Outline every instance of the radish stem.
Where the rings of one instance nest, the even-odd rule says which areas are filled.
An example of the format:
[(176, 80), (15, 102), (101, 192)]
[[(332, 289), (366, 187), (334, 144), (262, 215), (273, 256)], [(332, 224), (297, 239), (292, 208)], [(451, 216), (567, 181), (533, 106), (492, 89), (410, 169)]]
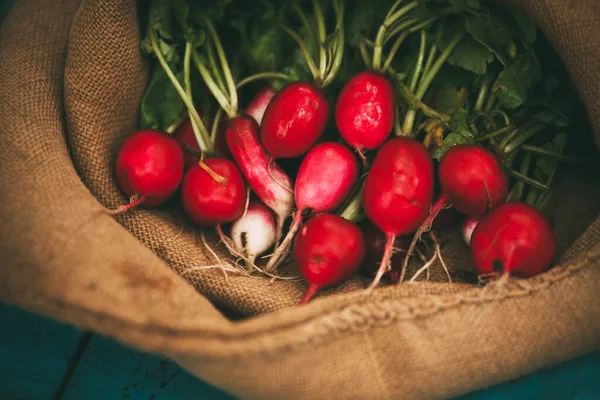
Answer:
[(381, 70), (382, 55), (383, 51), (383, 46), (385, 38), (386, 33), (389, 27), (400, 18), (407, 13), (419, 5), (417, 1), (413, 1), (399, 10), (394, 12), (394, 13), (384, 20), (383, 24), (379, 28), (375, 41), (374, 51), (373, 58), (373, 69), (377, 71)]
[(198, 114), (191, 99), (187, 95), (163, 56), (158, 46), (154, 29), (150, 23), (148, 32), (153, 50), (159, 62), (187, 108), (192, 120), (194, 121), (199, 128), (202, 140), (199, 141), (200, 148), (202, 152), (206, 152), (212, 154), (214, 150), (214, 146), (210, 139), (208, 132), (204, 124)]
[(315, 81), (319, 80), (320, 76), (319, 75), (319, 70), (316, 65), (306, 46), (305, 42), (303, 40), (298, 34), (288, 27), (282, 24), (281, 28), (296, 41), (300, 48), (302, 52), (313, 77)]

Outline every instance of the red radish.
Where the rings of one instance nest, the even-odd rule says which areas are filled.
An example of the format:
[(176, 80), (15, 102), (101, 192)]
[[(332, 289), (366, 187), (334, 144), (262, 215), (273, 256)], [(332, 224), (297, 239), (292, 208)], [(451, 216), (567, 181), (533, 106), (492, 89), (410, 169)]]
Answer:
[(415, 246), (422, 234), (430, 229), (433, 221), (441, 210), (445, 208), (453, 207), (458, 211), (466, 215), (475, 217), (484, 215), (498, 205), (504, 202), (508, 194), (508, 180), (500, 164), (493, 153), (480, 146), (471, 144), (458, 144), (449, 149), (441, 158), (438, 169), (438, 173), (441, 190), (441, 194), (432, 208), (429, 216), (423, 223), (415, 235), (408, 251), (408, 256), (404, 261), (403, 270), (405, 270)]
[(479, 217), (468, 217), (463, 221), (462, 228), (462, 235), (464, 240), (467, 245), (469, 245), (471, 240), (472, 234), (479, 222), (481, 218)]
[(525, 203), (508, 202), (498, 206), (480, 220), (472, 235), (470, 244), (471, 254), (475, 269), (479, 275), (498, 274), (526, 278), (545, 272), (553, 263), (556, 252), (556, 237), (548, 220), (538, 209)]
[[(196, 164), (187, 171), (184, 178), (181, 193), (181, 197), (184, 210), (188, 217), (194, 222), (203, 227), (216, 226), (236, 220), (243, 214), (248, 194), (243, 177), (233, 161), (222, 157), (214, 157), (203, 160), (204, 165)], [(217, 179), (206, 170), (209, 169), (225, 180)]]
[(284, 171), (275, 164), (272, 164), (269, 172), (268, 155), (260, 142), (258, 125), (253, 118), (243, 114), (231, 120), (225, 133), (226, 140), (233, 157), (251, 188), (261, 200), (277, 214), (277, 241), (279, 240), (284, 221), (291, 214), (294, 207), (294, 196), (292, 191), (293, 183)]
[(246, 108), (245, 112), (256, 120), (259, 126), (260, 126), (265, 112), (268, 105), (276, 93), (270, 86), (266, 86), (257, 93), (253, 99)]
[(389, 81), (380, 72), (366, 71), (356, 75), (345, 84), (338, 97), (335, 112), (335, 119), (337, 127), (342, 137), (360, 154), (365, 150), (371, 150), (380, 147), (391, 133), (394, 123), (396, 104), (395, 92)]
[(406, 137), (399, 137), (388, 140), (378, 151), (365, 181), (363, 200), (363, 207), (366, 215), (379, 229), (385, 233), (387, 239), (381, 264), (369, 290), (377, 286), (383, 274), (389, 270), (393, 246), (396, 237), (407, 235), (415, 231), (427, 217), (430, 205), (432, 201), (434, 186), (434, 170), (432, 158), (422, 144), (417, 140)]
[(296, 201), (297, 209), (288, 233), (276, 250), (266, 266), (266, 271), (272, 271), (282, 257), (286, 256), (287, 250), (297, 231), (301, 226), (303, 219), (317, 213), (327, 213), (332, 212), (341, 205), (350, 193), (359, 176), (359, 165), (355, 156), (352, 151), (342, 144), (334, 142), (327, 142), (316, 146), (307, 153), (300, 166), (296, 179), (294, 192)]
[(125, 140), (120, 148), (116, 158), (116, 177), (118, 185), (127, 196), (134, 199), (130, 204), (119, 207), (114, 213), (124, 212), (140, 204), (147, 206), (156, 206), (168, 200), (175, 192), (182, 181), (184, 165), (184, 155), (179, 143), (171, 136), (161, 131), (152, 129), (145, 129), (136, 132)]
[(299, 305), (309, 302), (320, 289), (337, 284), (355, 274), (363, 261), (365, 254), (365, 243), (362, 233), (356, 224), (338, 216), (330, 214), (319, 214), (309, 220), (300, 231), (294, 245), (294, 258), (302, 274), (309, 284), (309, 288), (299, 303)]
[(261, 201), (254, 198), (250, 200), (247, 211), (232, 224), (231, 231), (232, 240), (236, 250), (246, 258), (253, 264), (257, 257), (265, 253), (275, 243), (277, 226), (276, 225), (276, 218), (272, 210)]
[(266, 110), (260, 126), (261, 139), (269, 154), (276, 158), (291, 158), (300, 156), (307, 152), (318, 140), (324, 132), (329, 116), (329, 103), (323, 92), (313, 84), (305, 82), (294, 82), (284, 87), (273, 97)]
[[(365, 239), (366, 249), (365, 259), (360, 269), (361, 274), (371, 278), (376, 274), (383, 255), (386, 242), (386, 235), (368, 220), (365, 220), (359, 225)], [(406, 250), (410, 242), (408, 236), (397, 236), (393, 245), (395, 251), (390, 259), (391, 269), (385, 273), (393, 283), (398, 282), (403, 260), (406, 254)]]

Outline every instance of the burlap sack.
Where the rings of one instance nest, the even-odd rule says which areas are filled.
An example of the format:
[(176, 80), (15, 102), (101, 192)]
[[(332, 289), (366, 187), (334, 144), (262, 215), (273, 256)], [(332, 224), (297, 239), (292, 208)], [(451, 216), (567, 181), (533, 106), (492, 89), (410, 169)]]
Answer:
[[(598, 257), (600, 253), (600, 183), (598, 170), (564, 170), (552, 206), (552, 218), (558, 233), (561, 255), (556, 267), (544, 275), (511, 284), (501, 292), (488, 292), (467, 283), (421, 283), (382, 288), (367, 297), (361, 289), (366, 283), (358, 278), (327, 292), (303, 308), (292, 308), (306, 287), (303, 283), (230, 276), (227, 280), (218, 270), (184, 273), (192, 267), (214, 263), (205, 254), (195, 231), (176, 214), (160, 210), (138, 210), (115, 219), (101, 210), (126, 202), (114, 183), (112, 164), (119, 141), (136, 128), (138, 106), (148, 72), (138, 49), (139, 36), (134, 0), (20, 0), (11, 11), (1, 31), (0, 50), (0, 298), (8, 303), (112, 337), (126, 344), (168, 356), (198, 376), (244, 399), (338, 399), (445, 398), (518, 377), (600, 348), (600, 270)], [(600, 5), (596, 0), (539, 0), (520, 2), (553, 41), (578, 86), (596, 134), (600, 137), (599, 69)], [(451, 237), (444, 251), (456, 277), (466, 279), (469, 263), (465, 246)], [(591, 134), (577, 138), (582, 148), (590, 147), (585, 141)]]

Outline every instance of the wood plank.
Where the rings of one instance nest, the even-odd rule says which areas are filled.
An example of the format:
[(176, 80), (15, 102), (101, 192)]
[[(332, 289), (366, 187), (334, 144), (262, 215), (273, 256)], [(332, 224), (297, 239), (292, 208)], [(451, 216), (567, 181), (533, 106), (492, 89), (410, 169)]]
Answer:
[(82, 331), (36, 315), (23, 311), (0, 302), (0, 398), (15, 400), (30, 400), (51, 399), (61, 384), (64, 376), (72, 361), (72, 356), (76, 349), (82, 336)]
[(78, 364), (64, 393), (63, 400), (78, 400), (82, 399), (91, 400), (109, 399), (130, 400), (176, 400), (191, 399), (214, 400), (234, 400), (234, 398), (187, 373), (172, 362), (151, 354), (138, 352), (95, 334), (90, 342), (81, 360)]

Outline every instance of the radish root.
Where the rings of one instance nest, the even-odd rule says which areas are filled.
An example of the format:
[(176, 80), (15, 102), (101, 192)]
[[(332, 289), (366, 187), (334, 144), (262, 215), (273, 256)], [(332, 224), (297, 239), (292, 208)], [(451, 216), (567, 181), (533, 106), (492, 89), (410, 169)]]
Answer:
[(137, 193), (132, 196), (131, 196), (129, 200), (129, 204), (124, 205), (120, 206), (116, 209), (112, 210), (108, 209), (107, 210), (110, 215), (117, 215), (128, 211), (138, 206), (143, 203), (146, 199), (144, 195), (139, 195), (141, 194)]

